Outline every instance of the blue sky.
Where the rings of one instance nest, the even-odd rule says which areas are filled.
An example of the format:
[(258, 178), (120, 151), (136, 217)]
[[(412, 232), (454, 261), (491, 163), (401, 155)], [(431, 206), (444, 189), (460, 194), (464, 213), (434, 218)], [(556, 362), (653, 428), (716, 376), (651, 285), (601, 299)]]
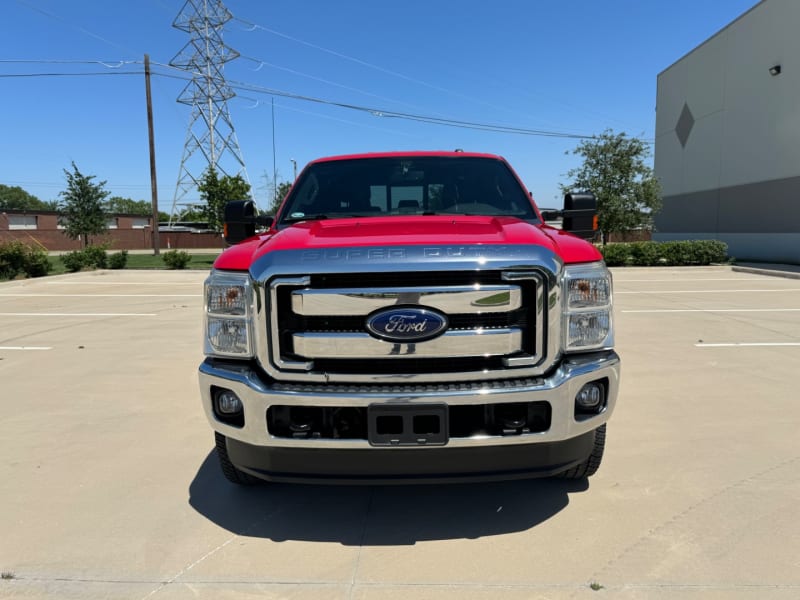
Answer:
[[(472, 122), (591, 135), (609, 128), (649, 139), (654, 138), (656, 75), (751, 7), (757, 0), (407, 0), (396, 2), (357, 0), (227, 0), (226, 5), (235, 18), (225, 26), (224, 41), (243, 55), (225, 66), (227, 80), (346, 104)], [(189, 35), (171, 26), (184, 0), (6, 0), (0, 30), (0, 125), (3, 137), (0, 183), (20, 186), (44, 200), (54, 200), (65, 186), (63, 171), (73, 160), (83, 173), (96, 175), (113, 195), (150, 200), (150, 183), (142, 56), (149, 53), (156, 74), (152, 81), (160, 209), (171, 210), (191, 109), (175, 101), (186, 83), (166, 75), (182, 75), (165, 67), (189, 40)], [(577, 145), (577, 140), (481, 131), (423, 123), (251, 91), (241, 91), (228, 105), (256, 199), (264, 207), (275, 161), (279, 180), (292, 180), (292, 158), (300, 167), (319, 156), (367, 151), (456, 148), (501, 154), (510, 161), (541, 206), (559, 206), (559, 184), (580, 160), (566, 153)], [(273, 155), (272, 102), (275, 120)]]

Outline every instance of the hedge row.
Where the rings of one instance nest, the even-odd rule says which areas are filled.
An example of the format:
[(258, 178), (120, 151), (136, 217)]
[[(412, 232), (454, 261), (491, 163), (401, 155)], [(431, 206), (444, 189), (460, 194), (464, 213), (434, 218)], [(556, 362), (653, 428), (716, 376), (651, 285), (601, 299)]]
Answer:
[[(91, 246), (84, 249), (71, 252), (61, 256), (61, 260), (68, 271), (75, 272), (84, 269), (107, 269), (125, 269), (128, 259), (128, 252), (124, 250), (113, 254), (108, 254), (106, 246)], [(185, 269), (191, 260), (191, 255), (185, 251), (171, 250), (161, 255), (164, 265), (169, 269)]]
[(692, 241), (615, 243), (599, 248), (608, 266), (684, 266), (705, 265), (728, 262), (730, 258), (727, 253), (728, 248), (726, 243), (716, 240), (696, 240)]
[(83, 249), (70, 252), (61, 256), (60, 258), (68, 272), (75, 272), (85, 269), (92, 269), (96, 268), (103, 269), (107, 268), (116, 269), (122, 269), (126, 267), (128, 254), (126, 250), (110, 255), (108, 254), (105, 246), (90, 246)]
[(46, 275), (52, 268), (45, 250), (39, 247), (30, 246), (19, 241), (12, 241), (0, 244), (0, 280), (13, 279), (22, 274), (28, 277), (37, 277)]
[[(89, 246), (89, 247), (64, 254), (60, 258), (67, 271), (76, 272), (85, 269), (125, 269), (128, 259), (128, 252), (124, 250), (110, 255), (107, 251), (107, 246)], [(184, 251), (172, 250), (162, 254), (163, 262), (168, 269), (184, 269), (191, 260), (191, 255)]]
[[(729, 261), (726, 243), (714, 240), (694, 241), (611, 243), (600, 249), (608, 266), (671, 266), (704, 265)], [(23, 274), (29, 277), (45, 276), (52, 268), (46, 252), (42, 248), (28, 246), (18, 240), (0, 244), (0, 279), (13, 279)], [(103, 246), (95, 246), (65, 254), (60, 258), (67, 270), (73, 272), (86, 268), (102, 268), (123, 269), (127, 263), (127, 252), (123, 251), (109, 256)], [(162, 255), (168, 269), (185, 269), (191, 259), (189, 253), (173, 250)]]

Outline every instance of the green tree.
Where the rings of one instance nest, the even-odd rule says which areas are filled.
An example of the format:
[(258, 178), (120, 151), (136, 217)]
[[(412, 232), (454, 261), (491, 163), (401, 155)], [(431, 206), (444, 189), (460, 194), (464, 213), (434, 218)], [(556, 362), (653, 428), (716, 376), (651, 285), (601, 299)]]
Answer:
[(151, 202), (143, 200), (135, 200), (119, 196), (111, 196), (106, 202), (106, 210), (110, 213), (116, 213), (147, 216), (152, 215), (152, 207)]
[(48, 205), (37, 197), (18, 186), (11, 186), (0, 184), (0, 210), (16, 209), (33, 211), (38, 210), (48, 210)]
[(105, 209), (105, 199), (110, 193), (104, 189), (106, 181), (94, 183), (95, 175), (83, 175), (72, 161), (72, 171), (64, 170), (67, 181), (67, 188), (59, 194), (62, 199), (59, 210), (60, 214), (59, 221), (65, 228), (64, 233), (72, 239), (80, 239), (84, 248), (90, 245), (90, 236), (102, 234), (107, 230), (107, 213)]
[(186, 222), (201, 222), (206, 220), (206, 211), (204, 206), (200, 205), (189, 205), (188, 207), (181, 211), (176, 220)]
[(292, 187), (292, 183), (284, 181), (278, 184), (271, 204), (266, 213), (274, 215), (277, 211), (286, 196)]
[(219, 176), (214, 168), (209, 167), (204, 174), (197, 186), (202, 200), (205, 202), (204, 215), (210, 228), (221, 232), (224, 219), (224, 208), (228, 201), (250, 199), (250, 186), (241, 175), (231, 176), (227, 175)]
[[(143, 200), (135, 200), (119, 196), (112, 196), (106, 202), (106, 209), (108, 213), (121, 214), (126, 214), (142, 216), (152, 216), (152, 205), (151, 201)], [(169, 214), (159, 210), (159, 221), (169, 221)]]
[(260, 177), (265, 183), (259, 189), (265, 191), (267, 207), (266, 214), (273, 215), (276, 213), (294, 183), (283, 180), (280, 171), (276, 170), (271, 174), (265, 169)]
[(583, 157), (583, 165), (568, 171), (567, 176), (573, 181), (561, 187), (564, 192), (586, 190), (594, 193), (598, 202), (599, 227), (606, 240), (610, 233), (627, 233), (639, 228), (652, 226), (652, 216), (661, 208), (660, 185), (651, 167), (645, 162), (650, 156), (649, 145), (637, 138), (628, 137), (624, 132), (616, 133), (609, 129), (598, 136), (581, 142), (571, 153)]

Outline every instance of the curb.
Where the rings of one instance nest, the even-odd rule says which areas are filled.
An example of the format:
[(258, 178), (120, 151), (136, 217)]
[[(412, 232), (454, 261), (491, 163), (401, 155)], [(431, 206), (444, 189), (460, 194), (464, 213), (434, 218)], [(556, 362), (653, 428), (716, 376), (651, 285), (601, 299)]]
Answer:
[[(785, 270), (773, 268), (764, 268), (745, 266), (731, 266), (732, 271), (746, 273), (777, 277), (792, 279), (800, 279), (800, 272), (793, 270)], [(795, 269), (798, 267), (793, 267), (787, 266), (787, 269)]]

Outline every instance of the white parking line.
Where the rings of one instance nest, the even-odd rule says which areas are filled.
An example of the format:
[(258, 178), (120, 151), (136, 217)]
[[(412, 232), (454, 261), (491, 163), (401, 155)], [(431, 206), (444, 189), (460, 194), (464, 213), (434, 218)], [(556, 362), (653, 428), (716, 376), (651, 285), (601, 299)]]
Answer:
[(623, 310), (618, 312), (627, 313), (722, 313), (733, 312), (737, 313), (758, 312), (800, 312), (800, 308), (768, 308), (764, 309), (652, 309), (630, 310)]
[(34, 294), (24, 294), (0, 293), (0, 297), (74, 297), (89, 298), (93, 297), (102, 298), (112, 298), (151, 297), (175, 298), (180, 297), (196, 297), (201, 298), (203, 294)]
[(46, 281), (45, 285), (85, 285), (124, 286), (149, 286), (164, 285), (168, 286), (187, 285), (197, 286), (201, 284), (196, 281), (186, 282), (120, 282), (98, 281)]
[(52, 350), (52, 347), (23, 346), (0, 346), (0, 351), (37, 351)]
[(131, 317), (142, 316), (151, 317), (158, 316), (154, 313), (23, 313), (1, 312), (0, 317), (5, 316), (43, 317)]
[(779, 347), (800, 346), (800, 342), (754, 342), (752, 343), (696, 343), (695, 347), (774, 347)]
[[(635, 283), (644, 282), (648, 283), (655, 282), (664, 282), (668, 283), (683, 282), (696, 282), (719, 281), (759, 281), (759, 283), (766, 283), (761, 276), (729, 278), (700, 278), (696, 279), (692, 278), (676, 279), (624, 279), (614, 276), (614, 283)], [(776, 281), (773, 283), (785, 283), (785, 281)]]
[(800, 292), (800, 288), (784, 288), (782, 289), (733, 289), (711, 290), (673, 290), (651, 291), (616, 291), (615, 294), (620, 295), (624, 294), (631, 295), (651, 295), (674, 294), (691, 294), (734, 293), (765, 293)]

